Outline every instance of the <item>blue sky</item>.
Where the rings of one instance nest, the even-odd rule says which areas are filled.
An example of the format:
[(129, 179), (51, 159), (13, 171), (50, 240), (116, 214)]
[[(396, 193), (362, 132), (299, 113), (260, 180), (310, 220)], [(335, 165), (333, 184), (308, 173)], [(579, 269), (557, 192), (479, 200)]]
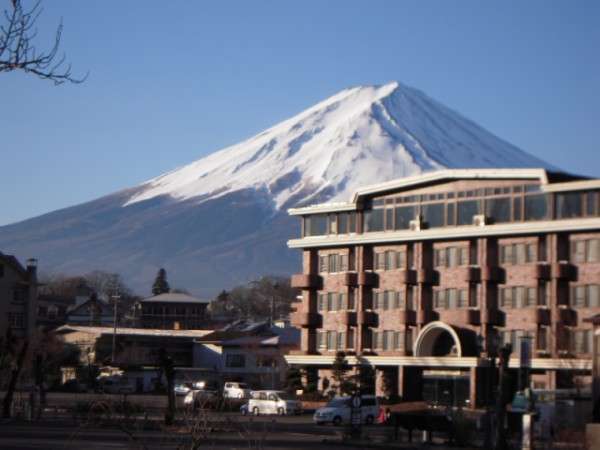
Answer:
[(91, 72), (85, 84), (59, 86), (19, 73), (0, 74), (0, 189), (1, 195), (0, 226), (91, 199), (131, 186), (252, 135), (346, 87), (361, 84), (378, 84), (396, 80), (420, 89), (513, 144), (568, 171), (600, 177), (599, 150), (600, 124), (600, 2), (588, 1), (340, 1), (120, 1), (84, 2), (77, 0), (46, 0), (40, 22), (39, 46), (48, 41), (61, 16), (64, 22), (63, 48), (77, 73)]

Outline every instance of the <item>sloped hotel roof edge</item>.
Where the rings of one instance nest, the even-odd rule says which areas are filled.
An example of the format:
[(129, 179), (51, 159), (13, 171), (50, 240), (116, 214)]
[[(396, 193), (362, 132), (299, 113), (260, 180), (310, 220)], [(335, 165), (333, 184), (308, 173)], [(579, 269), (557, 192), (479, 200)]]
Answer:
[(315, 204), (304, 207), (292, 208), (288, 210), (288, 214), (293, 215), (299, 215), (322, 212), (350, 211), (355, 209), (360, 198), (366, 195), (373, 194), (394, 189), (405, 188), (435, 181), (439, 181), (447, 179), (539, 179), (544, 185), (549, 183), (548, 176), (545, 169), (537, 168), (517, 169), (450, 169), (426, 173), (397, 179), (368, 186), (357, 190), (353, 196), (352, 200), (348, 202)]

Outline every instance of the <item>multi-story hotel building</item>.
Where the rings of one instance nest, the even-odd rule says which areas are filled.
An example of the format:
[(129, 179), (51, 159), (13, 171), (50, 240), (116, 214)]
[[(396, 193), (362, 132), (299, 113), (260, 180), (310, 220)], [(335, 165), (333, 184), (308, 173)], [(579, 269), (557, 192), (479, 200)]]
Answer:
[(590, 382), (592, 325), (583, 320), (600, 312), (600, 181), (537, 169), (471, 169), (442, 171), (392, 181), (358, 190), (349, 203), (324, 204), (293, 209), (288, 212), (301, 220), (301, 236), (288, 242), (289, 247), (302, 250), (303, 273), (292, 276), (292, 284), (303, 291), (292, 321), (302, 329), (301, 350), (287, 356), (288, 364), (308, 368), (309, 375), (322, 381), (331, 375), (331, 366), (337, 350), (345, 351), (348, 363), (375, 367), (377, 392), (391, 382), (393, 391), (406, 399), (418, 399), (435, 387), (454, 390), (455, 400), (469, 401), (471, 405), (481, 404), (487, 391), (485, 369), (493, 349), (507, 342), (514, 345), (509, 367), (519, 367), (519, 343), (524, 337), (531, 341), (531, 379), (534, 388), (555, 389)]

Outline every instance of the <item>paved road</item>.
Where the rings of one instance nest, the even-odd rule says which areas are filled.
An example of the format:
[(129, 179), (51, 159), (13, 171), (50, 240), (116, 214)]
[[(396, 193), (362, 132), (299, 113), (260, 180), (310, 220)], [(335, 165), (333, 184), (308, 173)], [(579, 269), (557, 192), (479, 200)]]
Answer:
[[(25, 450), (42, 449), (46, 450), (71, 449), (98, 450), (111, 449), (177, 449), (190, 448), (191, 440), (189, 431), (185, 432), (181, 427), (168, 430), (135, 430), (136, 426), (126, 427), (127, 432), (118, 429), (119, 425), (114, 423), (107, 427), (101, 428), (97, 426), (74, 426), (68, 420), (48, 418), (36, 423), (13, 422), (0, 424), (0, 448), (4, 450)], [(329, 427), (319, 427), (312, 424), (309, 416), (278, 418), (242, 418), (225, 426), (226, 420), (222, 421), (223, 429), (217, 423), (212, 431), (200, 427), (197, 436), (203, 444), (200, 448), (231, 449), (321, 449), (336, 450), (348, 447), (339, 443), (341, 429)]]

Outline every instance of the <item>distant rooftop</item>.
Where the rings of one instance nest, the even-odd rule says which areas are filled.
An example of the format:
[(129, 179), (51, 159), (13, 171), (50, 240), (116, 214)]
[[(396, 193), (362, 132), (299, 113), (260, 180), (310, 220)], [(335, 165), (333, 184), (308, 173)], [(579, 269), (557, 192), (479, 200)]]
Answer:
[[(214, 330), (166, 330), (156, 329), (128, 328), (118, 327), (116, 331), (116, 335), (133, 336), (146, 336), (169, 337), (180, 337), (199, 338), (212, 332)], [(100, 335), (105, 334), (113, 334), (113, 327), (90, 326), (65, 325), (58, 328), (56, 331), (61, 334), (65, 334), (71, 332), (81, 332)]]
[(180, 293), (166, 293), (155, 296), (146, 298), (140, 301), (143, 303), (160, 303), (164, 302), (183, 303), (187, 303), (206, 304), (210, 303), (210, 300), (196, 298), (188, 294)]

